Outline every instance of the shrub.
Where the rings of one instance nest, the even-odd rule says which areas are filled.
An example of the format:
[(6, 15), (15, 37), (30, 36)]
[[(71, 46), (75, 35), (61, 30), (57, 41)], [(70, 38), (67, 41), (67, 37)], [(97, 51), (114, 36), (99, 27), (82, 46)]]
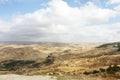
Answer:
[(120, 67), (116, 65), (112, 66), (114, 67), (109, 66), (106, 70), (108, 74), (113, 74), (119, 71), (120, 69)]
[(96, 74), (100, 72), (96, 70), (93, 70), (92, 74)]
[(120, 67), (116, 65), (114, 65), (113, 68), (114, 71), (117, 72), (120, 70)]
[(120, 43), (117, 44), (118, 50), (119, 52), (120, 50)]
[(102, 73), (105, 72), (105, 69), (101, 68), (99, 69), (101, 73), (102, 71)]
[(44, 62), (42, 63), (45, 63), (47, 65), (53, 64), (54, 62), (55, 57), (51, 54), (49, 55), (48, 56)]
[(88, 75), (91, 73), (86, 71), (82, 74)]

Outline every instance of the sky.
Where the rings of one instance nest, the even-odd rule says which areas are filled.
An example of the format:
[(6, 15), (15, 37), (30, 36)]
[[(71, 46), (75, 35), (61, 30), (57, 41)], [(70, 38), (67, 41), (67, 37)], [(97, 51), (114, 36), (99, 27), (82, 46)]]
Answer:
[(28, 41), (47, 42), (118, 42), (120, 39), (120, 0), (0, 0), (0, 41)]

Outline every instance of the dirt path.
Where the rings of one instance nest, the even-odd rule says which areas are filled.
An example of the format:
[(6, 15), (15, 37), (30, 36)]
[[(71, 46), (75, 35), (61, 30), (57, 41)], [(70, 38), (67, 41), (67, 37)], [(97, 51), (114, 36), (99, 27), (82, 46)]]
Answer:
[(29, 76), (17, 75), (11, 74), (13, 75), (0, 75), (0, 80), (56, 80), (56, 79), (49, 76)]

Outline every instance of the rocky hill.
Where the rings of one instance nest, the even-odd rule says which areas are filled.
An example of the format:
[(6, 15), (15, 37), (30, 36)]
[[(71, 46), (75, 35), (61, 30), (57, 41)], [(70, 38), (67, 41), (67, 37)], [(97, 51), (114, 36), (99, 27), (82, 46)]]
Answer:
[(104, 68), (105, 68), (111, 65), (120, 65), (120, 57), (119, 44), (118, 42), (116, 43), (109, 43), (105, 44), (97, 43), (89, 43), (71, 44), (49, 43), (43, 44), (32, 44), (28, 45), (14, 44), (1, 44), (0, 47), (0, 73), (2, 74), (13, 73), (30, 75), (37, 74), (77, 74), (77, 75), (81, 74), (85, 71), (91, 71), (95, 69)]

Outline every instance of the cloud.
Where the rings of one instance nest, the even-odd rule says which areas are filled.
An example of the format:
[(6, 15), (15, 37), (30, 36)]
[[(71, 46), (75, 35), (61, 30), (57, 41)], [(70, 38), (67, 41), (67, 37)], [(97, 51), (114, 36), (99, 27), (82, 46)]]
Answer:
[(11, 25), (10, 23), (5, 22), (2, 20), (0, 20), (0, 32), (8, 32), (12, 26)]
[(5, 36), (6, 37), (5, 35), (8, 31), (9, 33), (9, 31), (12, 26), (10, 23), (5, 22), (2, 20), (0, 20), (0, 39), (1, 41), (5, 40)]
[(120, 2), (120, 0), (109, 0), (108, 3), (109, 4), (119, 4)]
[[(48, 7), (46, 8), (40, 9), (34, 12), (25, 14), (23, 15), (19, 15), (14, 18), (13, 17), (12, 26), (9, 31), (7, 31), (4, 35), (4, 39), (7, 40), (17, 41), (21, 40), (26, 41), (32, 40), (30, 41), (41, 41), (64, 42), (78, 42), (82, 41), (82, 42), (86, 41), (90, 42), (88, 41), (114, 41), (118, 40), (118, 39), (120, 35), (117, 35), (119, 31), (119, 23), (111, 24), (113, 25), (108, 24), (104, 24), (96, 25), (96, 23), (103, 23), (107, 22), (112, 18), (116, 17), (117, 12), (114, 10), (105, 8), (101, 8), (95, 5), (91, 2), (87, 2), (84, 6), (78, 7), (74, 7), (74, 8), (68, 5), (67, 2), (66, 2), (62, 0), (52, 0), (48, 3)], [(116, 35), (116, 39), (115, 37)]]

